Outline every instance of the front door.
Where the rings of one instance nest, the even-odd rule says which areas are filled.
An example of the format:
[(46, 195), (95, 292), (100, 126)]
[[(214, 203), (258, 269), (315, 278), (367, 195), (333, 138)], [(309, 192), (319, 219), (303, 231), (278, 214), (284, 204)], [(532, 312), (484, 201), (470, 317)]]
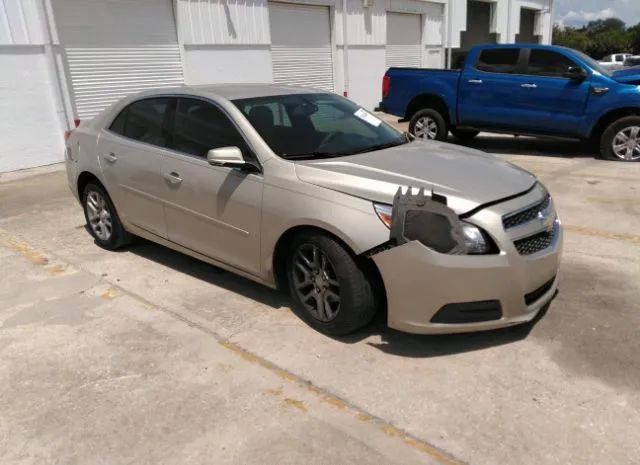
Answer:
[(519, 100), (521, 97), (517, 91), (524, 82), (517, 72), (519, 67), (521, 48), (488, 48), (481, 51), (475, 62), (467, 64), (461, 76), (459, 87), (458, 109), (460, 123), (464, 125), (493, 128), (513, 128), (518, 126), (521, 116), (522, 104)]
[(236, 127), (222, 110), (208, 101), (192, 98), (179, 98), (176, 109), (171, 151), (163, 160), (162, 167), (165, 192), (165, 210), (169, 239), (173, 242), (252, 274), (258, 274), (260, 267), (260, 220), (263, 179), (261, 174), (243, 171), (233, 168), (208, 165), (206, 155), (210, 149), (231, 146), (240, 147), (246, 157), (253, 157), (250, 150)]
[(547, 133), (556, 133), (566, 135), (577, 134), (579, 125), (583, 118), (590, 91), (590, 83), (588, 78), (581, 80), (573, 80), (563, 76), (570, 67), (581, 66), (567, 56), (556, 51), (535, 48), (527, 51), (528, 63), (525, 73), (527, 77), (527, 81), (520, 91), (522, 101), (526, 103), (527, 118), (531, 127), (536, 130)]
[(163, 157), (169, 141), (168, 125), (171, 101), (169, 98), (150, 98), (134, 102), (124, 109), (113, 122), (109, 129), (102, 130), (98, 142), (98, 153), (99, 161), (109, 194), (114, 202), (119, 214), (124, 220), (161, 237), (166, 237), (166, 228), (162, 198), (164, 194), (164, 187), (160, 169)]

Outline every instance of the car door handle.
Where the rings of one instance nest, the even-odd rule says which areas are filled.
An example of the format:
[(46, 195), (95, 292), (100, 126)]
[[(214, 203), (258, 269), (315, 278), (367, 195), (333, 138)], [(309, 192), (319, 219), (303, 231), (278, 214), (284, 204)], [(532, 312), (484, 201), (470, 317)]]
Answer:
[(526, 84), (521, 84), (521, 87), (524, 88), (530, 88), (534, 89), (537, 88), (537, 85), (533, 83), (524, 83)]
[(482, 84), (483, 82), (483, 80), (479, 79), (472, 79), (467, 81), (469, 82), (467, 83), (476, 84)]
[(105, 160), (110, 163), (114, 163), (117, 161), (118, 157), (112, 152), (109, 153), (104, 155)]
[(182, 179), (178, 173), (174, 172), (169, 172), (171, 173), (166, 173), (164, 176), (167, 181), (172, 184), (176, 185), (181, 183)]

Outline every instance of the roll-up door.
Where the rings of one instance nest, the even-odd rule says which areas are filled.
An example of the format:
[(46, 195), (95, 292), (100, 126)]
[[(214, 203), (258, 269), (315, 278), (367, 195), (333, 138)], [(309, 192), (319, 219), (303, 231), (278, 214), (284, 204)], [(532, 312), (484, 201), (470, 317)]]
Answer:
[(275, 83), (316, 87), (328, 91), (334, 91), (333, 77), (332, 46), (331, 44), (329, 7), (311, 6), (270, 2), (269, 7), (273, 77)]
[(411, 14), (387, 12), (387, 30), (386, 63), (387, 67), (422, 67), (421, 15), (415, 14)]
[(65, 52), (71, 82), (76, 113), (80, 119), (90, 118), (115, 101), (137, 91), (159, 87), (177, 86), (183, 84), (183, 73), (172, 2), (171, 0), (58, 0), (53, 3), (60, 40)]

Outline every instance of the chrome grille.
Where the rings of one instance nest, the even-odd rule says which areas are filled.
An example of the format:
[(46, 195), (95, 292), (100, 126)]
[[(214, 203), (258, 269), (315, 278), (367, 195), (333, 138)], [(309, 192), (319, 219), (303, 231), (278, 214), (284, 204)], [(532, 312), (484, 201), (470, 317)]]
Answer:
[(551, 246), (552, 243), (557, 231), (556, 226), (550, 230), (541, 232), (525, 238), (514, 241), (515, 248), (516, 248), (520, 255), (530, 255), (543, 250)]
[(549, 194), (546, 194), (543, 200), (535, 205), (524, 210), (503, 216), (502, 220), (505, 231), (506, 230), (534, 220), (539, 217), (540, 213), (544, 214), (549, 206), (550, 202), (550, 198)]

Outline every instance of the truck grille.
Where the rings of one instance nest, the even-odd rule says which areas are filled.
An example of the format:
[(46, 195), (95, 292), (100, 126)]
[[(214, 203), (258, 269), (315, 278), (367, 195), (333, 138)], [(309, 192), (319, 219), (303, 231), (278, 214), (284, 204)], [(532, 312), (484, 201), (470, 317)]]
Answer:
[(503, 216), (502, 222), (505, 230), (521, 225), (534, 220), (539, 217), (540, 213), (544, 214), (550, 203), (550, 195), (547, 193), (542, 201), (531, 207), (521, 211)]
[(525, 238), (514, 241), (515, 248), (516, 248), (520, 255), (530, 255), (550, 247), (556, 234), (557, 228), (554, 228), (548, 231), (544, 231)]

